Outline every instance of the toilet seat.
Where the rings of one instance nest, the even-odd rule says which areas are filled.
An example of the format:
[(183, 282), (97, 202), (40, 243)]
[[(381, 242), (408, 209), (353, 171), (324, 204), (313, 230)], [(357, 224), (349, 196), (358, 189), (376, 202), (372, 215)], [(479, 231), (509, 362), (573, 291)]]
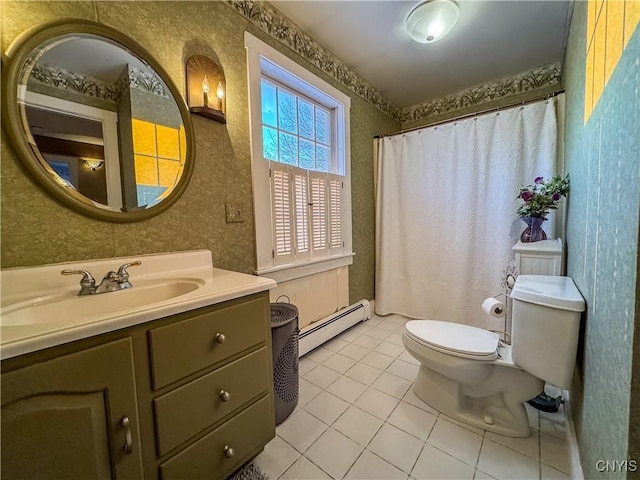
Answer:
[(415, 320), (406, 322), (405, 333), (413, 340), (424, 346), (440, 352), (463, 358), (486, 361), (496, 360), (497, 356), (497, 350), (499, 339), (499, 334), (479, 328), (461, 324), (434, 320)]

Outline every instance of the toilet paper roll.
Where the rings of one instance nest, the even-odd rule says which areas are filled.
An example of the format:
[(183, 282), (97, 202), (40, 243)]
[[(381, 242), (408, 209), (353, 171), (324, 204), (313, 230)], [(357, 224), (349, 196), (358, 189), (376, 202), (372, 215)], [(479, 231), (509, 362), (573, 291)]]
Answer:
[(489, 297), (483, 301), (482, 306), (483, 311), (492, 317), (496, 318), (500, 318), (504, 316), (506, 312), (506, 309), (504, 304), (493, 297)]

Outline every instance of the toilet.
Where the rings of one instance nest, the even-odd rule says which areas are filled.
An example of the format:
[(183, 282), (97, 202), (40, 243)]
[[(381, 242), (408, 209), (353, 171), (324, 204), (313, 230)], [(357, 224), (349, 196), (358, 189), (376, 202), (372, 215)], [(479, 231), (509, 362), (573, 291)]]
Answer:
[(409, 354), (421, 363), (413, 389), (416, 395), (427, 404), (450, 417), (479, 428), (512, 437), (527, 437), (531, 433), (524, 403), (543, 391), (545, 381), (566, 390), (570, 387), (574, 369), (579, 332), (581, 313), (585, 308), (584, 300), (570, 277), (545, 275), (519, 275), (510, 296), (513, 300), (511, 345), (501, 344), (499, 334), (472, 326), (435, 320), (414, 320), (407, 322), (403, 334), (403, 342)]

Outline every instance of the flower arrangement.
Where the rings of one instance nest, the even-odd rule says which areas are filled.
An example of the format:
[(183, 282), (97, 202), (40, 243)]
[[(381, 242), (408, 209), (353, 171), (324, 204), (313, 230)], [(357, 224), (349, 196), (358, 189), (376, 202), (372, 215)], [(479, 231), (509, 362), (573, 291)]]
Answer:
[(569, 192), (569, 180), (568, 175), (564, 177), (556, 176), (545, 182), (542, 176), (535, 178), (533, 185), (529, 185), (520, 189), (520, 194), (515, 198), (521, 198), (525, 203), (518, 208), (517, 214), (522, 218), (529, 217), (546, 218), (550, 210), (557, 209), (557, 205), (561, 198), (567, 196)]

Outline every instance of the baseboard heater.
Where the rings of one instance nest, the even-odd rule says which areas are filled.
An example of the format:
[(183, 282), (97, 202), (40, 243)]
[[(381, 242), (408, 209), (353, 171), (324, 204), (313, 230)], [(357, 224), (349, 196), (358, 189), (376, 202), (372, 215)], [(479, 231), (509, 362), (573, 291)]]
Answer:
[(333, 314), (323, 319), (313, 323), (302, 329), (299, 334), (299, 356), (301, 357), (307, 353), (333, 338), (352, 326), (359, 322), (370, 319), (370, 303), (366, 300), (362, 300)]

